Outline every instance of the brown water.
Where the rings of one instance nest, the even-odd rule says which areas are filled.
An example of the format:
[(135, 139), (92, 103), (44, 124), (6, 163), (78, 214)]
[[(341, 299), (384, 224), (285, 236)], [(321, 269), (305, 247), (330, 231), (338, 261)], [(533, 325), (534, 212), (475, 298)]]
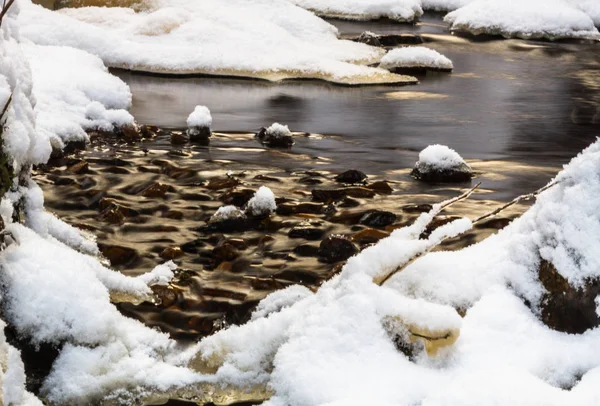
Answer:
[[(442, 201), (470, 184), (448, 186), (420, 184), (408, 176), (420, 150), (431, 143), (447, 144), (461, 153), (473, 167), (482, 186), (474, 198), (451, 208), (439, 221), (459, 215), (476, 216), (517, 195), (535, 190), (546, 183), (570, 158), (594, 140), (600, 129), (600, 56), (598, 44), (485, 40), (469, 40), (449, 35), (439, 16), (426, 16), (418, 26), (395, 24), (384, 21), (368, 23), (335, 22), (343, 35), (352, 36), (366, 30), (382, 33), (417, 32), (434, 48), (454, 60), (454, 73), (420, 76), (421, 84), (407, 88), (380, 87), (346, 88), (321, 82), (299, 81), (276, 84), (251, 80), (216, 78), (167, 78), (120, 71), (114, 72), (130, 84), (134, 97), (132, 112), (139, 122), (168, 128), (181, 127), (197, 103), (210, 107), (217, 131), (209, 146), (173, 146), (166, 131), (155, 138), (131, 145), (97, 137), (89, 148), (39, 170), (36, 179), (44, 189), (47, 207), (72, 224), (94, 232), (103, 251), (117, 269), (132, 275), (147, 271), (168, 257), (166, 249), (184, 248), (176, 260), (182, 271), (170, 290), (162, 293), (163, 305), (120, 305), (122, 311), (171, 333), (174, 337), (197, 339), (228, 323), (243, 322), (254, 304), (271, 291), (299, 282), (314, 288), (338, 271), (340, 264), (325, 263), (316, 251), (326, 235), (341, 233), (353, 239), (357, 247), (363, 248), (397, 227), (407, 224), (419, 214), (406, 206)], [(332, 176), (346, 169), (359, 169), (369, 174), (369, 183), (385, 179), (394, 192), (349, 200), (342, 204), (304, 207), (308, 213), (285, 214), (281, 212), (243, 232), (223, 232), (206, 229), (207, 220), (225, 202), (241, 205), (260, 185), (270, 186), (282, 205), (286, 200), (298, 203), (312, 202), (311, 190), (338, 187)], [(276, 121), (289, 125), (296, 133), (296, 145), (289, 151), (267, 149), (255, 141), (252, 131)], [(455, 249), (483, 239), (526, 208), (516, 205), (496, 219), (445, 245), (445, 249)], [(398, 216), (392, 224), (374, 229), (358, 223), (366, 210), (386, 210)], [(292, 227), (309, 219), (319, 235), (313, 240), (288, 236)], [(143, 191), (157, 182), (169, 188), (163, 195), (152, 197)], [(70, 168), (83, 159), (89, 167), (77, 174)], [(227, 180), (230, 184), (216, 191), (211, 187), (210, 181)]]

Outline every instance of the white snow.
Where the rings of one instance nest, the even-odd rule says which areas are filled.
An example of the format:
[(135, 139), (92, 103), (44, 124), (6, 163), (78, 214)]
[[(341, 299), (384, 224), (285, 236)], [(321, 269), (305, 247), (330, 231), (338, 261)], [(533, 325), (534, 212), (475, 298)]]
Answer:
[(286, 136), (291, 136), (292, 134), (287, 125), (283, 125), (276, 122), (271, 125), (266, 129), (266, 133), (271, 136), (278, 138)]
[(346, 19), (361, 20), (365, 20), (376, 19), (386, 17), (393, 20), (410, 22), (421, 16), (423, 13), (420, 0), (290, 0), (299, 6), (312, 11), (321, 16), (328, 17), (337, 17)]
[(187, 124), (188, 128), (195, 127), (211, 127), (212, 123), (212, 118), (211, 114), (209, 110), (206, 106), (199, 106), (201, 105), (195, 107), (194, 111), (188, 116), (187, 120)]
[(393, 75), (383, 70), (350, 62), (370, 63), (377, 61), (383, 50), (362, 44), (338, 39), (337, 29), (311, 13), (284, 0), (249, 1), (245, 0), (207, 0), (194, 2), (182, 0), (158, 0), (144, 3), (144, 11), (136, 12), (127, 8), (109, 8), (89, 7), (51, 11), (23, 0), (24, 9), (19, 18), (22, 35), (39, 45), (65, 45), (81, 49), (98, 56), (109, 66), (136, 70), (177, 74), (190, 73), (221, 74), (260, 77), (275, 81), (290, 77), (310, 77), (351, 84), (364, 83), (384, 83), (404, 81), (405, 77)]
[(223, 206), (218, 209), (209, 220), (209, 223), (215, 223), (228, 220), (232, 220), (243, 219), (246, 217), (243, 211), (242, 211), (237, 207), (233, 205), (226, 205), (228, 206)]
[(566, 0), (571, 4), (578, 8), (584, 12), (593, 20), (596, 27), (600, 27), (600, 3), (596, 0)]
[(456, 168), (462, 165), (467, 165), (463, 158), (454, 150), (444, 145), (435, 144), (427, 147), (420, 152), (417, 165), (440, 170), (444, 170)]
[(422, 0), (422, 6), (424, 10), (445, 11), (450, 11), (455, 10), (468, 4), (475, 0)]
[(110, 74), (99, 58), (80, 50), (62, 46), (40, 46), (32, 44), (26, 44), (22, 47), (31, 67), (33, 79), (33, 94), (35, 98), (36, 130), (44, 137), (49, 138), (54, 147), (60, 149), (69, 141), (87, 141), (88, 137), (85, 130), (97, 129), (111, 132), (115, 127), (134, 123), (133, 117), (126, 111), (131, 105), (132, 96), (128, 87), (122, 80)]
[(246, 207), (246, 211), (252, 215), (257, 216), (265, 215), (269, 215), (276, 210), (276, 206), (275, 197), (271, 189), (265, 186), (261, 186), (254, 195), (248, 202)]
[(452, 61), (438, 52), (432, 49), (420, 46), (415, 46), (413, 47), (404, 47), (392, 49), (381, 60), (380, 67), (385, 69), (400, 68), (425, 68), (447, 70), (452, 70), (453, 66)]
[[(563, 0), (478, 0), (450, 13), (445, 17), (445, 21), (450, 22), (452, 30), (463, 30), (478, 34), (483, 33), (508, 37), (529, 38), (546, 38), (550, 39), (565, 38), (599, 38), (600, 34), (595, 27), (591, 17), (582, 11)], [(583, 7), (590, 12), (597, 9), (597, 7), (588, 7), (584, 5)]]

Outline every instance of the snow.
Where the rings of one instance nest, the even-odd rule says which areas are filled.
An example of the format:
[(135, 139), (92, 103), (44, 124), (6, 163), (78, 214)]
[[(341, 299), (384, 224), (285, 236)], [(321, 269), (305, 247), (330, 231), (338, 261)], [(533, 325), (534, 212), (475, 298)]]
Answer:
[(425, 68), (445, 70), (452, 70), (453, 66), (452, 61), (438, 52), (432, 49), (420, 46), (416, 46), (412, 47), (407, 47), (397, 48), (390, 51), (381, 59), (380, 67), (385, 69), (402, 68)]
[(210, 219), (208, 223), (217, 223), (223, 221), (232, 220), (245, 219), (245, 214), (237, 207), (233, 205), (221, 206)]
[(289, 136), (293, 136), (287, 125), (283, 125), (276, 122), (275, 122), (266, 129), (266, 133), (270, 136), (277, 138)]
[(450, 11), (455, 10), (468, 4), (475, 0), (422, 0), (422, 6), (424, 10), (445, 11)]
[(80, 50), (62, 46), (40, 46), (32, 44), (24, 44), (22, 48), (31, 66), (34, 85), (33, 94), (36, 100), (35, 110), (36, 116), (36, 130), (45, 138), (49, 138), (55, 149), (62, 149), (65, 143), (72, 141), (89, 141), (85, 130), (98, 130), (111, 131), (116, 127), (134, 123), (133, 117), (126, 111), (131, 105), (132, 96), (128, 87), (122, 80), (110, 74), (99, 58)]
[(356, 64), (377, 62), (382, 53), (380, 49), (346, 40), (339, 40), (337, 29), (311, 13), (284, 0), (249, 1), (245, 0), (209, 0), (198, 2), (179, 0), (159, 0), (145, 3), (144, 10), (139, 12), (126, 8), (88, 7), (51, 11), (23, 0), (23, 11), (19, 17), (22, 35), (39, 45), (64, 45), (84, 50), (99, 57), (109, 66), (143, 71), (176, 74), (197, 73), (257, 77), (275, 81), (293, 77), (315, 78), (348, 84), (405, 82), (415, 79), (391, 74), (383, 70)]
[(211, 114), (209, 110), (206, 106), (196, 106), (193, 112), (188, 116), (187, 121), (187, 125), (189, 128), (194, 127), (211, 127), (212, 123), (212, 118)]
[(566, 0), (571, 4), (578, 8), (584, 12), (593, 20), (596, 27), (600, 27), (600, 3), (596, 0)]
[[(445, 17), (445, 21), (451, 23), (451, 29), (468, 31), (474, 34), (482, 34), (501, 35), (505, 37), (558, 39), (559, 38), (599, 38), (600, 34), (595, 27), (591, 17), (582, 11), (563, 0), (477, 0), (457, 10), (450, 13)], [(574, 0), (589, 12), (597, 11), (598, 6), (589, 6), (581, 0)]]
[(271, 189), (265, 186), (261, 186), (254, 195), (248, 202), (246, 208), (246, 212), (254, 216), (258, 216), (269, 215), (274, 212), (277, 206), (275, 201), (275, 197)]
[(444, 145), (436, 144), (427, 147), (420, 152), (417, 164), (439, 170), (444, 170), (453, 169), (466, 164), (463, 158), (454, 150)]
[(404, 22), (409, 22), (415, 20), (423, 14), (420, 0), (292, 0), (292, 2), (303, 8), (313, 11), (318, 15), (326, 17), (336, 17), (345, 19), (360, 20), (365, 20), (376, 19), (384, 17), (394, 20)]

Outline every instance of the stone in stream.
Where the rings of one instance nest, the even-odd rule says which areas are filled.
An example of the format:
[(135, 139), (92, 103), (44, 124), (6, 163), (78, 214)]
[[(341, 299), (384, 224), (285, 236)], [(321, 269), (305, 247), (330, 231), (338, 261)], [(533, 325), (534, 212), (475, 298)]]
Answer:
[(175, 190), (172, 186), (158, 182), (156, 182), (146, 188), (139, 193), (143, 196), (150, 198), (164, 198), (167, 192)]
[(238, 207), (231, 205), (227, 205), (219, 208), (215, 214), (210, 219), (208, 223), (208, 231), (213, 230), (223, 232), (237, 232), (246, 230), (249, 226), (246, 215)]
[(266, 128), (262, 127), (256, 135), (256, 138), (264, 145), (268, 147), (275, 148), (291, 148), (294, 144), (293, 136), (288, 127), (289, 126), (282, 125), (278, 123), (273, 123), (270, 127)]
[(306, 214), (322, 214), (325, 206), (321, 203), (313, 202), (304, 202), (300, 203), (290, 202), (286, 202), (278, 205), (276, 213), (280, 215)]
[(142, 137), (139, 127), (135, 124), (126, 124), (116, 128), (115, 133), (119, 136), (125, 141), (129, 143), (132, 143), (140, 141)]
[(330, 235), (320, 243), (318, 255), (327, 263), (333, 263), (345, 260), (358, 253), (358, 249), (348, 237), (341, 235)]
[(411, 173), (414, 178), (421, 181), (435, 183), (444, 183), (467, 182), (474, 176), (472, 170), (458, 153), (454, 150), (443, 145), (436, 144), (429, 146), (420, 152), (419, 159)]
[(369, 244), (374, 243), (380, 240), (389, 236), (388, 232), (371, 228), (367, 228), (358, 232), (351, 237), (352, 241), (361, 244)]
[(348, 170), (340, 174), (339, 174), (334, 178), (336, 182), (343, 183), (351, 184), (362, 183), (367, 179), (367, 175), (361, 171), (355, 170)]
[(165, 260), (173, 260), (185, 255), (180, 247), (169, 247), (167, 248), (166, 248), (161, 252), (160, 257)]
[(296, 247), (295, 247), (293, 251), (296, 255), (304, 257), (315, 257), (319, 255), (319, 247), (314, 245), (308, 244), (302, 244)]
[(403, 34), (385, 34), (381, 35), (369, 31), (365, 31), (358, 37), (354, 39), (354, 41), (367, 44), (372, 46), (387, 47), (393, 47), (404, 44), (420, 44), (424, 42), (423, 38), (416, 34), (405, 33)]
[(308, 221), (304, 221), (295, 226), (289, 231), (288, 236), (291, 238), (303, 238), (309, 240), (316, 240), (321, 239), (324, 233), (324, 230), (316, 225)]
[(311, 193), (314, 201), (329, 203), (341, 200), (348, 196), (356, 198), (370, 198), (375, 196), (375, 191), (362, 187), (345, 187), (347, 188), (331, 189), (313, 189)]
[(180, 145), (187, 144), (190, 140), (187, 135), (184, 134), (178, 131), (175, 131), (171, 133), (170, 142), (175, 145)]
[(251, 189), (239, 189), (233, 190), (226, 192), (219, 197), (220, 201), (227, 205), (233, 205), (238, 207), (242, 207), (246, 205), (254, 195), (255, 191)]
[(109, 260), (112, 266), (125, 266), (130, 265), (139, 259), (139, 253), (134, 249), (126, 247), (114, 245), (108, 245), (99, 243), (98, 246), (103, 256)]
[(366, 188), (367, 188), (374, 191), (379, 194), (389, 194), (393, 193), (393, 190), (387, 181), (377, 181), (367, 185)]
[(212, 118), (210, 111), (206, 106), (196, 106), (193, 112), (187, 117), (187, 124), (188, 128), (186, 133), (191, 142), (198, 143), (207, 144), (212, 134), (211, 130)]
[(223, 261), (231, 261), (239, 257), (240, 253), (239, 253), (238, 249), (228, 242), (224, 242), (214, 248), (212, 252), (213, 258), (217, 264)]
[(227, 176), (225, 177), (213, 178), (209, 180), (205, 187), (210, 190), (230, 189), (242, 183), (237, 179), (233, 177)]
[(555, 330), (572, 334), (581, 334), (588, 330), (600, 326), (600, 317), (597, 310), (598, 305), (597, 298), (600, 293), (600, 280), (589, 280), (581, 287), (572, 286), (556, 269), (552, 263), (542, 260), (539, 269), (539, 279), (546, 290), (540, 303), (541, 317), (544, 324)]
[(80, 174), (87, 173), (89, 170), (89, 164), (85, 160), (81, 160), (81, 161), (75, 163), (68, 167), (68, 171), (75, 174)]
[(365, 225), (370, 227), (381, 228), (392, 224), (396, 221), (397, 217), (394, 213), (387, 211), (378, 210), (374, 210), (365, 214), (360, 220), (360, 224)]

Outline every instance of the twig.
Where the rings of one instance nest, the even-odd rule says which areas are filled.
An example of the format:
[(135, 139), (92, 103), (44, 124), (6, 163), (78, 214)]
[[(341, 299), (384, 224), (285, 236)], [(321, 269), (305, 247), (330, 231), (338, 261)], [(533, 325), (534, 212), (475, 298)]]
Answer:
[[(386, 275), (382, 277), (374, 279), (374, 283), (380, 286), (382, 285), (394, 275), (402, 270), (419, 258), (423, 255), (427, 253), (436, 246), (442, 242), (447, 238), (442, 238), (438, 243), (429, 248), (424, 251), (418, 253), (402, 265), (399, 266), (392, 271)], [(451, 205), (459, 201), (469, 198), (472, 193), (482, 184), (479, 181), (475, 186), (458, 196), (443, 203), (442, 204), (437, 212), (440, 212)]]
[(0, 113), (0, 123), (3, 118), (12, 100), (12, 93), (11, 93), (2, 110)]
[(7, 0), (4, 0), (3, 4), (2, 9), (0, 12), (0, 27), (3, 19), (3, 18), (10, 8), (14, 2), (16, 0), (9, 0), (7, 4), (6, 1)]
[(499, 207), (494, 210), (483, 215), (473, 220), (474, 224), (479, 222), (488, 218), (496, 215), (507, 208), (522, 201), (531, 199), (535, 197), (544, 191), (556, 185), (558, 182), (555, 181), (550, 183), (543, 187), (531, 193), (527, 194), (521, 195), (517, 197), (511, 201)]

